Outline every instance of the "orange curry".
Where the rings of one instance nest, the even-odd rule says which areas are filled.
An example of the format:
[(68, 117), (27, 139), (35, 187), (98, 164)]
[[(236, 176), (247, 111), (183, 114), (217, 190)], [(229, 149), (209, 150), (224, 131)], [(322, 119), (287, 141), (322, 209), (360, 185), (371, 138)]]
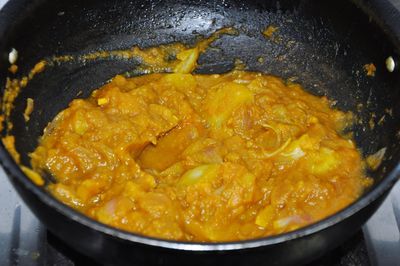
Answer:
[(39, 173), (48, 172), (58, 181), (48, 186), (53, 195), (66, 204), (94, 219), (111, 226), (149, 236), (175, 240), (212, 242), (251, 239), (291, 231), (324, 218), (340, 210), (356, 200), (371, 181), (364, 173), (364, 163), (352, 139), (341, 134), (352, 121), (351, 114), (332, 109), (326, 97), (316, 97), (304, 91), (299, 84), (285, 83), (279, 78), (258, 73), (239, 71), (218, 75), (197, 75), (189, 73), (194, 69), (199, 52), (196, 48), (177, 54), (181, 61), (170, 74), (152, 74), (128, 79), (119, 75), (103, 87), (93, 92), (89, 99), (76, 99), (48, 125), (38, 147), (31, 155), (33, 169)]

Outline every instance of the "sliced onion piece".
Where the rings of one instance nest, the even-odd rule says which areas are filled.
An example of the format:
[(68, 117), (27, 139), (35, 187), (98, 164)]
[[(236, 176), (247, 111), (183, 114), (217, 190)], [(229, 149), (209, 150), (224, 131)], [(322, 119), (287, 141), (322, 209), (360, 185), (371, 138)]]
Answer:
[(275, 134), (277, 137), (277, 142), (280, 143), (281, 141), (281, 135), (279, 131), (272, 126), (268, 124), (264, 123), (262, 123), (261, 126), (265, 128), (271, 129)]
[(284, 150), (291, 142), (291, 138), (289, 138), (286, 142), (277, 149), (275, 151), (271, 152), (272, 153), (266, 152), (264, 151), (262, 155), (266, 158), (270, 158), (278, 154)]

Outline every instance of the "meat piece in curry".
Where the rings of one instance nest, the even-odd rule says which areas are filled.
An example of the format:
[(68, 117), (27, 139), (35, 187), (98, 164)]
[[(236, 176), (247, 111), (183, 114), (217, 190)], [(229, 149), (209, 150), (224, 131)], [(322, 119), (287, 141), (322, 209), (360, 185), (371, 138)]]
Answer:
[(154, 74), (131, 78), (116, 76), (112, 81), (96, 91), (87, 99), (75, 99), (47, 127), (38, 147), (31, 155), (34, 170), (49, 172), (58, 181), (48, 187), (55, 197), (95, 220), (125, 230), (149, 236), (175, 240), (212, 242), (251, 239), (283, 233), (311, 224), (340, 210), (355, 201), (370, 182), (364, 173), (363, 162), (353, 140), (343, 137), (341, 133), (351, 122), (351, 114), (331, 108), (327, 98), (314, 96), (304, 91), (300, 85), (283, 82), (280, 78), (258, 73), (235, 71), (219, 75), (198, 75), (187, 73)]

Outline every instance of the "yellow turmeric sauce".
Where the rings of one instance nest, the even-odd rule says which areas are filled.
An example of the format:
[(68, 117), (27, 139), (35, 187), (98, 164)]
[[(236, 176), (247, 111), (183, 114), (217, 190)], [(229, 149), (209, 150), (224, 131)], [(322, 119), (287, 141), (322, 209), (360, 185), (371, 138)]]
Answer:
[(195, 75), (190, 73), (196, 60), (189, 54), (180, 55), (183, 59), (172, 74), (154, 74), (131, 78), (117, 76), (108, 84), (92, 93), (89, 99), (76, 99), (49, 124), (36, 150), (31, 154), (33, 170), (50, 172), (58, 181), (48, 187), (56, 198), (90, 217), (103, 223), (129, 231), (160, 238), (190, 241), (225, 241), (249, 239), (287, 232), (320, 220), (342, 209), (357, 199), (371, 180), (365, 176), (361, 157), (352, 140), (342, 137), (340, 132), (351, 123), (351, 115), (331, 108), (327, 98), (314, 96), (306, 92), (298, 84), (286, 84), (279, 78), (258, 73), (236, 71), (221, 75)]

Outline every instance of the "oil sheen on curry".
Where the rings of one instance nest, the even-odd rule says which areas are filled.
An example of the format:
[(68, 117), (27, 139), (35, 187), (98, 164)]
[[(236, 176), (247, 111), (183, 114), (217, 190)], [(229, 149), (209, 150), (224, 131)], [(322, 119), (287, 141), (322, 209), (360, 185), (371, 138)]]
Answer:
[(351, 124), (351, 115), (332, 108), (327, 98), (314, 96), (304, 91), (300, 85), (284, 81), (279, 78), (259, 73), (236, 71), (225, 74), (203, 75), (192, 74), (199, 51), (192, 49), (177, 55), (181, 62), (175, 66), (174, 73), (152, 74), (130, 78), (118, 75), (110, 82), (92, 93), (88, 99), (74, 99), (47, 127), (37, 149), (31, 154), (33, 168), (37, 171), (45, 171), (55, 177), (57, 182), (48, 186), (52, 194), (67, 205), (102, 223), (128, 231), (159, 238), (187, 241), (216, 242), (251, 239), (288, 232), (315, 222), (335, 213), (355, 201), (371, 182), (365, 175), (362, 158), (349, 134), (343, 136), (343, 130)]

